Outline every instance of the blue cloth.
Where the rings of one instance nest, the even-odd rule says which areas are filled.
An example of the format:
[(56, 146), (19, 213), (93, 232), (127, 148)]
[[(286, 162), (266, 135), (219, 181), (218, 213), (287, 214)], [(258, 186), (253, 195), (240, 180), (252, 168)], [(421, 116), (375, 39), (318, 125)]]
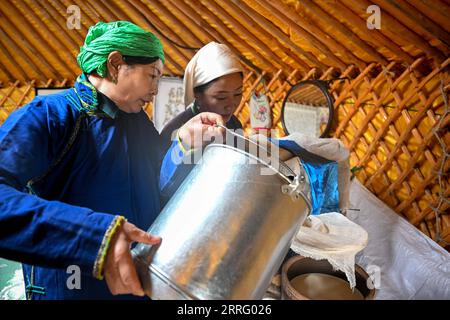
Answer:
[(338, 170), (338, 166), (335, 161), (331, 161), (309, 152), (291, 140), (283, 140), (271, 139), (272, 142), (278, 144), (279, 147), (287, 150), (300, 157), (303, 166), (308, 176), (310, 184), (312, 205), (312, 210), (311, 214), (315, 215), (330, 212), (339, 212)]
[[(131, 296), (114, 296), (110, 294), (105, 281), (96, 280), (92, 275), (93, 266), (106, 230), (110, 225), (115, 215), (123, 215), (132, 223), (145, 230), (149, 227), (160, 212), (159, 188), (158, 183), (160, 165), (163, 157), (159, 134), (145, 113), (129, 114), (122, 112), (104, 96), (99, 97), (99, 112), (86, 118), (70, 151), (44, 182), (36, 186), (35, 190), (38, 196), (28, 194), (25, 187), (28, 180), (44, 173), (66, 144), (82, 108), (74, 105), (73, 101), (79, 101), (73, 88), (57, 94), (35, 98), (32, 102), (12, 113), (0, 128), (0, 256), (25, 263), (23, 267), (25, 280), (30, 279), (31, 264), (35, 264), (33, 285), (45, 287), (46, 295), (33, 294), (33, 299), (96, 299), (131, 298)], [(69, 290), (65, 284), (70, 275), (66, 271), (69, 265), (78, 265), (82, 270), (81, 290)], [(75, 88), (84, 95), (89, 95), (89, 89), (81, 83), (76, 83)], [(101, 112), (104, 105), (106, 112)]]

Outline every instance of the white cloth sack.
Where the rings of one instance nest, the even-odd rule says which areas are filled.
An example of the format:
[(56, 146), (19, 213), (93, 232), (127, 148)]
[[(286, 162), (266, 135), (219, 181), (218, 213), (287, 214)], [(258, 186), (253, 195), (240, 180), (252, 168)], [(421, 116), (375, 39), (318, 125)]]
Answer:
[(391, 209), (355, 179), (350, 186), (350, 198), (351, 208), (356, 208), (361, 211), (349, 210), (347, 214), (348, 218), (365, 228), (369, 235), (369, 241), (367, 246), (356, 258), (356, 262), (364, 268), (373, 279), (377, 291), (375, 299), (450, 299), (450, 253), (417, 229), (406, 220)]
[(368, 234), (364, 229), (341, 214), (342, 213), (332, 212), (314, 216), (308, 216), (304, 224), (299, 229), (291, 244), (291, 249), (298, 254), (317, 260), (327, 259), (335, 270), (339, 270), (345, 273), (351, 287), (354, 288), (356, 284), (355, 275), (355, 257), (357, 253), (364, 249), (368, 242)]
[[(298, 254), (318, 260), (326, 259), (332, 265), (334, 269), (344, 272), (352, 288), (356, 286), (355, 271), (355, 257), (357, 253), (364, 249), (368, 242), (368, 234), (364, 229), (341, 214), (336, 212), (332, 212), (314, 216), (309, 216), (300, 228), (291, 245), (291, 249)], [(349, 151), (339, 139), (331, 138), (319, 138), (313, 137), (296, 132), (280, 139), (291, 140), (309, 152), (327, 159), (338, 162), (338, 179), (339, 201), (340, 208), (344, 213), (349, 207), (349, 196), (350, 176)], [(298, 161), (298, 156), (284, 161), (296, 174), (300, 174), (300, 165)]]

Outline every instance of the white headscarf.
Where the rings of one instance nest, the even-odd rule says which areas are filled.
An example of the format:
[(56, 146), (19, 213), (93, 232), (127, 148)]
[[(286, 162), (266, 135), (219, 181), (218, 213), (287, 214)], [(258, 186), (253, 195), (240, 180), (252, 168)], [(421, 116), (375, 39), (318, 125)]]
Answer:
[(237, 72), (244, 72), (237, 56), (225, 45), (214, 42), (210, 42), (199, 50), (193, 57), (188, 64), (185, 70), (184, 79), (184, 101), (186, 107), (194, 101), (194, 88), (207, 83), (219, 77)]

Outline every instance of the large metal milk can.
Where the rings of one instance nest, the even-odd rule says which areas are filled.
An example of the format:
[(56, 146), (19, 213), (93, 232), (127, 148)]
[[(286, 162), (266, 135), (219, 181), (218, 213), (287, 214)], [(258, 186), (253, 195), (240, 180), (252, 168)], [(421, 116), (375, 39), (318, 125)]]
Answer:
[[(195, 166), (149, 229), (149, 233), (161, 236), (163, 240), (159, 246), (151, 246), (140, 244), (133, 250), (133, 256), (143, 288), (147, 295), (153, 299), (261, 299), (288, 251), (292, 239), (310, 211), (309, 192), (309, 185), (305, 171), (296, 176), (283, 162), (271, 156), (259, 156), (264, 149), (243, 137), (238, 136), (244, 143), (230, 146), (225, 144), (211, 144), (205, 149), (200, 163)], [(250, 151), (254, 146), (257, 152)]]

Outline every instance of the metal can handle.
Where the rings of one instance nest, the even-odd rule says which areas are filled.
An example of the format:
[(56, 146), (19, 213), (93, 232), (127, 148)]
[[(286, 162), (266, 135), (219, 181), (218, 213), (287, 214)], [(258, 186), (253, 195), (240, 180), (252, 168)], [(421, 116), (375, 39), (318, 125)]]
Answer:
[[(309, 208), (311, 209), (311, 204), (308, 198), (305, 194), (305, 184), (307, 179), (303, 174), (296, 175), (294, 171), (287, 165), (283, 161), (279, 160), (277, 162), (281, 170), (276, 170), (272, 165), (272, 163), (265, 163), (270, 167), (274, 168), (278, 175), (282, 177), (288, 184), (282, 186), (281, 192), (290, 196), (294, 202), (295, 201), (299, 200), (301, 196), (304, 198)], [(227, 132), (256, 146), (269, 154), (271, 153), (263, 147), (255, 142), (231, 130), (220, 124), (216, 124), (216, 127), (222, 128)]]
[[(239, 134), (229, 129), (223, 125), (217, 124), (216, 123), (216, 127), (218, 127), (222, 128), (227, 132), (248, 142), (249, 143), (254, 145), (266, 152), (268, 153), (266, 154), (271, 154), (267, 149), (258, 144), (242, 135)], [(287, 177), (295, 177), (296, 175), (289, 166), (286, 165), (283, 161), (279, 160), (278, 163), (279, 166), (282, 167), (281, 173)], [(292, 180), (288, 179), (287, 179), (289, 183)]]

